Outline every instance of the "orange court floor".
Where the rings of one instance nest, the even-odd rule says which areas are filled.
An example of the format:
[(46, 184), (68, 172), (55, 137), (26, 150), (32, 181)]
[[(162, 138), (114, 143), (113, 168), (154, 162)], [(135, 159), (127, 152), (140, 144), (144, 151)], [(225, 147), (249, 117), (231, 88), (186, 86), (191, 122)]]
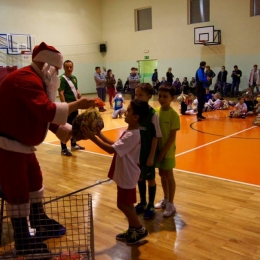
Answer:
[[(258, 186), (260, 185), (260, 178), (258, 162), (260, 154), (260, 128), (252, 124), (254, 117), (247, 117), (246, 119), (236, 118), (229, 119), (229, 110), (219, 110), (203, 113), (207, 120), (197, 122), (196, 115), (180, 115), (181, 129), (177, 132), (176, 149), (176, 169), (180, 171), (233, 181)], [(124, 118), (112, 119), (112, 115), (113, 109), (110, 109), (107, 102), (107, 111), (102, 113), (102, 117), (105, 125), (103, 132), (109, 138), (116, 141), (127, 127)], [(102, 154), (107, 157), (109, 155), (89, 140), (83, 140), (78, 142), (80, 145), (85, 147), (87, 152)], [(53, 133), (48, 134), (44, 142), (53, 145), (61, 145)], [(154, 107), (158, 107), (157, 95), (153, 97), (149, 104)], [(175, 100), (171, 105), (178, 113), (179, 109), (179, 105)], [(130, 95), (125, 94), (126, 106), (129, 102)], [(85, 151), (77, 151), (73, 154)]]

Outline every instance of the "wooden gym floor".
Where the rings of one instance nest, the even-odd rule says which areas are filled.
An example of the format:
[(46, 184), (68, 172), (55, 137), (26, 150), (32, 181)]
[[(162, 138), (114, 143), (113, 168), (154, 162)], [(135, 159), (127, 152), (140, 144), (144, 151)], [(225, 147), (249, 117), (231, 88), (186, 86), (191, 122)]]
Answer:
[[(169, 218), (163, 218), (161, 210), (157, 210), (153, 220), (144, 220), (140, 215), (140, 220), (147, 228), (150, 234), (142, 243), (134, 246), (128, 246), (124, 243), (115, 240), (115, 235), (127, 228), (127, 222), (123, 214), (116, 208), (116, 185), (107, 179), (107, 174), (111, 161), (111, 155), (106, 154), (89, 141), (80, 141), (79, 144), (85, 146), (87, 150), (74, 152), (72, 157), (61, 156), (59, 143), (53, 134), (48, 133), (45, 142), (38, 147), (36, 152), (44, 176), (45, 196), (61, 196), (72, 193), (92, 193), (93, 203), (95, 247), (95, 259), (101, 260), (158, 259), (202, 260), (207, 259), (242, 260), (260, 259), (260, 188), (260, 178), (258, 166), (260, 139), (260, 128), (252, 126), (253, 118), (239, 119), (228, 119), (228, 111), (214, 111), (203, 114), (208, 118), (201, 122), (196, 122), (196, 116), (180, 116), (181, 122), (181, 129), (177, 134), (177, 166), (174, 172), (177, 186), (175, 198), (177, 213)], [(106, 112), (102, 114), (105, 124), (104, 133), (115, 141), (126, 126), (124, 119), (111, 119), (112, 109), (108, 108)], [(164, 197), (158, 173), (156, 177), (157, 185), (156, 202)], [(159, 106), (155, 95), (149, 104), (154, 107)], [(178, 111), (178, 102), (173, 102), (172, 106)], [(126, 95), (126, 107), (129, 102), (130, 95)]]
[[(239, 119), (228, 119), (229, 111), (214, 111), (203, 114), (208, 118), (201, 122), (196, 122), (196, 116), (180, 116), (181, 122), (181, 129), (177, 134), (177, 166), (174, 172), (177, 185), (175, 200), (177, 212), (172, 218), (162, 218), (162, 211), (158, 209), (154, 219), (144, 221), (140, 215), (140, 220), (148, 229), (150, 234), (142, 244), (130, 247), (114, 239), (116, 234), (127, 228), (127, 222), (123, 215), (116, 207), (116, 185), (112, 182), (104, 182), (111, 162), (111, 156), (105, 153), (89, 141), (80, 141), (79, 144), (85, 146), (87, 150), (74, 152), (72, 157), (61, 156), (59, 143), (53, 134), (48, 134), (44, 144), (39, 146), (37, 153), (44, 175), (46, 195), (51, 196), (58, 196), (84, 189), (83, 193), (91, 193), (93, 197), (95, 244), (96, 259), (125, 259), (237, 259), (260, 259), (260, 188), (260, 178), (258, 166), (260, 139), (260, 128), (252, 126), (253, 118)], [(113, 140), (117, 139), (126, 126), (124, 119), (111, 119), (112, 109), (108, 108), (106, 112), (102, 114), (105, 124), (104, 133)], [(156, 176), (157, 190), (156, 201), (160, 200), (163, 196), (159, 175)], [(159, 106), (155, 95), (149, 104), (154, 107)], [(173, 102), (172, 106), (178, 111), (178, 102)], [(125, 95), (126, 106), (129, 102), (129, 96)]]

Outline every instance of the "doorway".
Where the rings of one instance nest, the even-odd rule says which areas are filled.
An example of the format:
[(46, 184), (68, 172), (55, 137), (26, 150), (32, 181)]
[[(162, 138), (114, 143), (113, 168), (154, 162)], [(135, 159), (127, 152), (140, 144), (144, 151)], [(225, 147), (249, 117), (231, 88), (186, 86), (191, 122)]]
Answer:
[(151, 79), (152, 77), (153, 72), (154, 74), (154, 69), (157, 69), (157, 60), (141, 60), (139, 61), (138, 62), (138, 70), (140, 74), (140, 83), (150, 83), (151, 85), (152, 81)]

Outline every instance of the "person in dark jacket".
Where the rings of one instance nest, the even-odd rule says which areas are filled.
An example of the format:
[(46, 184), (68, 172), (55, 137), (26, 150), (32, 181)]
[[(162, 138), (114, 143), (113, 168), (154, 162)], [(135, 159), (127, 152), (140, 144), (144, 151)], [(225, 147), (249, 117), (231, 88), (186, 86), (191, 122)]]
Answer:
[(238, 96), (240, 81), (240, 79), (242, 75), (242, 71), (238, 69), (238, 67), (239, 66), (235, 65), (231, 75), (232, 79), (231, 93), (231, 97), (233, 97), (235, 94), (236, 98)]
[(156, 85), (157, 80), (158, 82), (158, 74), (157, 69), (154, 69), (154, 72), (152, 76), (152, 84), (154, 88)]
[(204, 68), (206, 68), (206, 75), (209, 79), (210, 78), (208, 82), (208, 87), (209, 89), (212, 84), (212, 80), (216, 75), (213, 70), (212, 71), (209, 65), (208, 65)]
[(221, 94), (223, 97), (227, 96), (227, 87), (226, 82), (228, 73), (225, 69), (225, 66), (223, 66), (222, 65), (221, 70), (218, 74), (217, 79)]

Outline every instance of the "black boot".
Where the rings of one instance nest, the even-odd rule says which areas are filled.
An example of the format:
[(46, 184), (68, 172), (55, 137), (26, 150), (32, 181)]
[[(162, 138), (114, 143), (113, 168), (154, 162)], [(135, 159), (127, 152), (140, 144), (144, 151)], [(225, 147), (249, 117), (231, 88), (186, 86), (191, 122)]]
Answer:
[(30, 221), (31, 227), (36, 229), (36, 237), (38, 237), (42, 239), (40, 240), (45, 240), (49, 238), (59, 237), (65, 234), (66, 232), (66, 228), (62, 225), (53, 219), (50, 219), (46, 214), (44, 210), (42, 202), (38, 202), (40, 203), (32, 203), (30, 209)]
[(23, 217), (19, 218), (11, 218), (11, 220), (14, 232), (14, 239), (15, 243), (16, 255), (40, 254), (50, 254), (50, 252), (47, 248), (47, 245), (43, 243), (38, 239), (34, 238), (36, 237), (31, 237), (28, 227), (27, 219), (26, 217)]

